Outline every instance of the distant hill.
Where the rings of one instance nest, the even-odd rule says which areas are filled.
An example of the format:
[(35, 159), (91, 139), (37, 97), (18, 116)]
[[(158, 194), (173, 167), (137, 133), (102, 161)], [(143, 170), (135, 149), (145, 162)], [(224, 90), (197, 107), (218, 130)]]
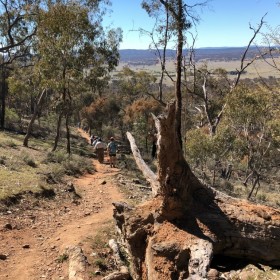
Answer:
[[(195, 57), (196, 61), (203, 60), (240, 60), (246, 48), (244, 47), (218, 47), (216, 48), (203, 48), (195, 49)], [(133, 65), (149, 65), (157, 63), (158, 59), (155, 50), (146, 50), (128, 49), (120, 50), (120, 60), (121, 62)], [(174, 59), (176, 56), (176, 51), (168, 48), (167, 52), (167, 59)], [(255, 47), (251, 47), (248, 53), (248, 58), (251, 58), (258, 53), (258, 49)], [(184, 53), (187, 54), (187, 50), (184, 50)]]

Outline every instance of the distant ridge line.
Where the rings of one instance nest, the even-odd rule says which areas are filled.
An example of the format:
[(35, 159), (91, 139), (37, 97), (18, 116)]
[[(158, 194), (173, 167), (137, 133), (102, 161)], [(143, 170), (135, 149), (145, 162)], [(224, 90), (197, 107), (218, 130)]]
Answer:
[[(195, 57), (196, 61), (203, 60), (239, 60), (247, 47), (207, 47), (203, 48), (199, 48), (195, 49)], [(140, 49), (122, 49), (118, 52), (120, 52), (120, 61), (124, 63), (133, 64), (155, 64), (158, 60), (157, 53), (155, 49), (146, 49), (148, 50)], [(255, 56), (259, 51), (258, 47), (253, 46), (248, 50), (247, 58), (251, 58)], [(166, 52), (167, 59), (172, 59), (176, 57), (176, 50), (171, 49), (167, 49)], [(184, 48), (184, 54), (187, 54), (188, 50)]]

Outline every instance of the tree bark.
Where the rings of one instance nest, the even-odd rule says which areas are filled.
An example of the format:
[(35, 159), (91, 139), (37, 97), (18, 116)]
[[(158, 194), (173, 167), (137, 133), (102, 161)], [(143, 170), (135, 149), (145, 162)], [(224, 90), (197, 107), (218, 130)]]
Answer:
[(34, 113), (29, 123), (26, 134), (24, 139), (23, 144), (26, 147), (28, 147), (28, 141), (30, 137), (32, 129), (33, 124), (36, 118), (41, 110), (42, 103), (47, 91), (45, 88), (40, 95), (39, 99), (38, 100), (37, 105), (36, 105)]
[[(132, 209), (128, 207), (116, 207), (114, 214), (120, 234), (129, 254), (131, 261), (131, 272), (134, 279), (206, 279), (214, 256), (225, 256), (246, 259), (252, 262), (257, 262), (275, 266), (280, 265), (280, 211), (266, 206), (252, 204), (245, 200), (235, 199), (230, 197), (202, 184), (193, 174), (183, 156), (174, 121), (176, 114), (175, 103), (169, 105), (168, 114), (159, 116), (156, 120), (156, 125), (158, 132), (158, 172), (154, 184), (158, 183), (154, 198)], [(134, 156), (137, 148), (131, 137), (129, 137)], [(143, 161), (139, 166), (142, 171), (147, 169)], [(150, 173), (144, 174), (147, 178), (155, 178)], [(142, 161), (138, 157), (136, 161)]]
[(70, 156), (71, 152), (71, 148), (70, 135), (69, 120), (69, 113), (66, 113), (66, 123), (65, 121), (66, 130), (67, 146), (67, 152)]
[(6, 75), (5, 73), (4, 66), (2, 66), (2, 75), (1, 92), (1, 111), (0, 122), (0, 126), (3, 130), (5, 127), (5, 122), (6, 104), (7, 86), (5, 75)]
[(54, 145), (52, 150), (53, 152), (56, 151), (58, 144), (58, 143), (60, 136), (60, 130), (61, 124), (63, 113), (64, 112), (60, 112), (58, 118), (57, 124), (56, 135)]

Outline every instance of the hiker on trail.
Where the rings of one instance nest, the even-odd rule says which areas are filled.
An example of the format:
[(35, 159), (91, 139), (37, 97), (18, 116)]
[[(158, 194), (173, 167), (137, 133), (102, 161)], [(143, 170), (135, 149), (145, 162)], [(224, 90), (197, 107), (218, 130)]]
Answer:
[(106, 145), (102, 140), (101, 138), (98, 138), (98, 140), (94, 147), (95, 152), (96, 150), (97, 157), (99, 162), (102, 163), (104, 162), (104, 152), (107, 146)]
[(98, 136), (94, 136), (93, 140), (91, 144), (94, 148), (99, 138)]
[(116, 158), (117, 148), (117, 144), (114, 139), (115, 138), (111, 137), (110, 140), (109, 144), (107, 146), (107, 150), (109, 155), (110, 163), (110, 167), (116, 167)]
[(156, 158), (157, 148), (157, 136), (158, 135), (154, 134), (152, 140), (152, 150), (151, 155), (153, 160), (154, 159)]
[(93, 143), (96, 138), (96, 136), (92, 135), (91, 134), (90, 140), (90, 144), (93, 145)]

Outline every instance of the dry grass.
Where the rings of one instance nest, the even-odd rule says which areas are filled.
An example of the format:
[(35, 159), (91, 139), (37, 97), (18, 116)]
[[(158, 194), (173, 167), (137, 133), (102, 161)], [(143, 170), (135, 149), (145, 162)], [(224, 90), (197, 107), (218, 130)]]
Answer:
[[(268, 63), (263, 60), (257, 60), (246, 69), (246, 73), (241, 76), (242, 79), (248, 78), (251, 79), (257, 78), (260, 76), (266, 78), (273, 76), (280, 79), (280, 72), (271, 67)], [(240, 61), (235, 60), (231, 61), (226, 61), (222, 60), (220, 61), (211, 60), (207, 61), (201, 61), (197, 63), (198, 67), (202, 66), (206, 64), (210, 71), (218, 68), (222, 68), (229, 72), (230, 71), (236, 71), (236, 69), (240, 69)], [(151, 73), (160, 78), (160, 64), (156, 64), (154, 65), (142, 65), (140, 66), (128, 65), (133, 71), (139, 71), (143, 70)], [(169, 73), (175, 77), (175, 65), (174, 61), (169, 60), (166, 65), (166, 69), (170, 72)], [(121, 71), (123, 67), (127, 65), (126, 63), (120, 63), (116, 71)], [(166, 85), (172, 85), (172, 81), (170, 79), (166, 79)], [(276, 58), (275, 60), (280, 66), (280, 58)], [(272, 62), (270, 59), (266, 60), (270, 63)], [(245, 61), (244, 64), (245, 65), (250, 61)], [(236, 78), (233, 74), (230, 78)]]
[[(88, 145), (84, 143), (84, 139), (77, 137), (74, 142), (73, 151), (74, 154), (69, 158), (65, 151), (65, 146), (61, 146), (57, 153), (53, 153), (51, 152), (53, 140), (31, 139), (29, 148), (22, 146), (24, 136), (22, 135), (6, 132), (0, 132), (0, 200), (13, 196), (17, 194), (30, 191), (34, 193), (40, 192), (44, 189), (48, 189), (53, 184), (62, 182), (66, 175), (71, 176), (76, 176), (84, 173), (93, 171), (91, 160), (83, 157), (84, 155), (90, 157), (91, 150)], [(51, 154), (53, 159), (61, 155), (63, 159), (60, 162), (49, 160)]]

